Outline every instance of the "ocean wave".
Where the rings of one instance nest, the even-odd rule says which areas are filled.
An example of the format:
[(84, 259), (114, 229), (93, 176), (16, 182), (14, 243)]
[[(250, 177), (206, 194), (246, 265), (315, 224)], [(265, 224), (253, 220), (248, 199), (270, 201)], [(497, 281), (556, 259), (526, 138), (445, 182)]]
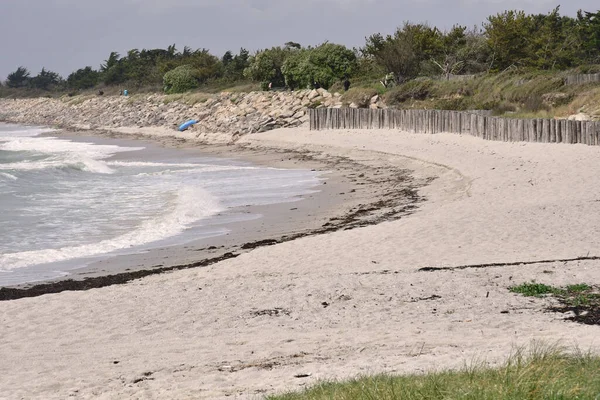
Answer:
[(38, 136), (42, 134), (55, 132), (60, 131), (57, 129), (41, 127), (26, 126), (4, 125), (0, 127), (0, 141), (5, 141), (13, 139), (16, 137), (33, 137)]
[(57, 168), (82, 170), (94, 173), (109, 174), (114, 172), (104, 160), (117, 153), (122, 152), (142, 150), (144, 147), (123, 147), (112, 145), (100, 145), (83, 142), (74, 142), (53, 137), (18, 137), (0, 143), (0, 150), (11, 152), (24, 152), (30, 156), (23, 156), (24, 160), (17, 162), (0, 164), (0, 170), (22, 170), (27, 171)]
[(91, 158), (103, 159), (111, 156), (119, 152), (135, 151), (145, 149), (142, 147), (124, 147), (113, 145), (103, 145), (84, 142), (75, 142), (54, 137), (20, 137), (18, 138), (12, 138), (0, 146), (0, 150), (11, 151), (22, 151), (43, 154), (70, 153), (77, 153), (84, 154)]
[(12, 180), (14, 181), (18, 179), (17, 177), (13, 175), (8, 173), (0, 172), (0, 176), (1, 176), (10, 180)]
[(183, 232), (187, 227), (193, 223), (222, 211), (222, 207), (217, 200), (205, 191), (196, 187), (183, 187), (177, 193), (176, 199), (172, 204), (170, 212), (158, 217), (146, 220), (140, 224), (138, 228), (120, 236), (95, 243), (56, 249), (48, 249), (0, 254), (0, 272), (6, 272), (20, 268), (36, 265), (99, 255), (149, 243), (174, 236)]
[(255, 170), (260, 167), (251, 166), (221, 165), (197, 163), (172, 163), (150, 162), (126, 161), (107, 161), (107, 164), (111, 166), (128, 167), (157, 167), (180, 168), (190, 168), (194, 169), (197, 168), (207, 172), (242, 170)]
[(95, 173), (106, 174), (112, 174), (114, 171), (103, 162), (89, 158), (87, 159), (82, 158), (78, 159), (58, 159), (54, 158), (35, 161), (24, 161), (13, 163), (0, 164), (0, 170), (9, 171), (32, 171), (50, 169), (70, 169)]

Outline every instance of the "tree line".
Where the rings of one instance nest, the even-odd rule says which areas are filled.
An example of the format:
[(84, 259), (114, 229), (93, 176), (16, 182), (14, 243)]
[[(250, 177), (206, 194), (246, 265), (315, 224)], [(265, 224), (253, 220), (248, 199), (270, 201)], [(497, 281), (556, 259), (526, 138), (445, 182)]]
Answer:
[(89, 66), (71, 72), (65, 80), (57, 73), (44, 69), (35, 77), (23, 66), (10, 74), (3, 85), (13, 88), (31, 88), (43, 90), (83, 90), (102, 86), (160, 87), (170, 93), (187, 91), (213, 82), (232, 83), (249, 80), (261, 83), (263, 88), (274, 87), (298, 88), (315, 87), (330, 88), (333, 84), (346, 80), (366, 80), (386, 76), (384, 83), (400, 83), (420, 76), (474, 74), (485, 72), (496, 72), (515, 67), (545, 70), (562, 70), (600, 62), (600, 12), (579, 11), (575, 17), (562, 16), (558, 7), (546, 14), (527, 14), (522, 11), (509, 10), (488, 17), (481, 27), (469, 28), (457, 25), (446, 31), (421, 23), (406, 22), (389, 35), (375, 34), (367, 37), (362, 47), (350, 49), (345, 46), (326, 42), (320, 45), (304, 47), (294, 42), (251, 53), (242, 47), (236, 55), (229, 50), (220, 58), (211, 54), (207, 49), (192, 49), (186, 46), (180, 51), (173, 45), (166, 49), (130, 50), (125, 56), (113, 51), (97, 70)]

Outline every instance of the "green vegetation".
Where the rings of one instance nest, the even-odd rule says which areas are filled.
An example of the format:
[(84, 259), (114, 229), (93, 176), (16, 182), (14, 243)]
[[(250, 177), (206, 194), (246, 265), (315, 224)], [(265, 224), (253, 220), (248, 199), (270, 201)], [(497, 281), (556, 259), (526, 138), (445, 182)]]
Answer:
[[(529, 14), (511, 10), (489, 16), (479, 29), (456, 25), (446, 31), (421, 23), (404, 23), (391, 35), (371, 34), (361, 48), (349, 49), (342, 45), (326, 42), (313, 47), (290, 42), (251, 54), (243, 48), (236, 54), (229, 51), (219, 58), (203, 48), (194, 50), (186, 45), (180, 52), (173, 44), (166, 49), (132, 49), (124, 56), (112, 51), (98, 69), (88, 66), (76, 70), (65, 79), (45, 69), (34, 77), (24, 66), (9, 74), (4, 85), (0, 85), (0, 96), (22, 97), (27, 96), (75, 94), (85, 91), (115, 93), (126, 87), (132, 93), (155, 91), (177, 92), (195, 90), (211, 93), (224, 90), (248, 90), (276, 88), (296, 89), (321, 87), (340, 92), (344, 90), (343, 82), (348, 78), (352, 88), (384, 95), (389, 105), (403, 108), (488, 109), (499, 115), (509, 112), (532, 117), (560, 115), (581, 95), (580, 90), (563, 86), (565, 73), (597, 73), (600, 69), (600, 12), (580, 11), (573, 17), (560, 15), (558, 7), (547, 14)], [(356, 102), (359, 92), (347, 92), (346, 103)], [(597, 100), (597, 93), (585, 92), (586, 101)], [(600, 85), (590, 85), (590, 91)]]
[(195, 74), (195, 69), (189, 65), (182, 65), (166, 73), (163, 78), (165, 93), (181, 93), (198, 87), (198, 80)]
[(30, 79), (30, 72), (25, 68), (21, 66), (17, 68), (17, 70), (8, 75), (6, 82), (6, 86), (13, 88), (26, 87)]
[(563, 288), (551, 286), (534, 282), (517, 285), (509, 288), (511, 292), (533, 297), (540, 297), (551, 296), (557, 299), (561, 306), (548, 308), (550, 311), (563, 312), (573, 312), (575, 316), (569, 318), (570, 320), (590, 325), (600, 325), (600, 291), (596, 288), (587, 284), (579, 284), (569, 285)]
[(348, 400), (359, 399), (404, 400), (465, 399), (479, 400), (484, 399), (536, 400), (549, 399), (583, 399), (596, 400), (600, 392), (600, 357), (580, 353), (570, 354), (556, 345), (552, 347), (536, 345), (528, 352), (518, 350), (502, 367), (492, 368), (482, 363), (466, 367), (458, 371), (435, 372), (422, 375), (409, 375), (401, 376), (381, 375), (360, 378), (346, 382), (323, 382), (302, 392), (271, 396), (266, 397), (270, 400), (295, 400), (299, 399), (316, 400)]
[(594, 287), (587, 284), (579, 284), (569, 285), (563, 288), (554, 287), (535, 282), (525, 283), (520, 285), (508, 288), (511, 292), (521, 294), (525, 296), (536, 297), (542, 297), (546, 295), (551, 295), (559, 299), (561, 303), (569, 307), (587, 307), (598, 310), (600, 307), (600, 294)]
[(534, 297), (542, 297), (543, 295), (554, 294), (558, 293), (561, 290), (551, 286), (539, 283), (531, 282), (533, 283), (524, 283), (520, 285), (509, 288), (510, 292), (521, 294), (525, 296)]
[(348, 105), (353, 103), (360, 108), (364, 108), (369, 106), (371, 98), (378, 94), (376, 90), (372, 88), (350, 88), (343, 96), (343, 102)]
[(286, 59), (282, 67), (282, 71), (286, 86), (292, 89), (299, 88), (309, 88), (313, 86), (321, 87), (328, 89), (335, 83), (340, 81), (345, 77), (351, 75), (356, 67), (356, 55), (352, 51), (341, 45), (325, 43), (314, 48), (310, 47), (303, 49), (297, 49), (290, 54)]
[(67, 79), (67, 86), (72, 89), (90, 89), (95, 87), (99, 82), (101, 76), (99, 72), (94, 70), (90, 66), (80, 69), (70, 74)]

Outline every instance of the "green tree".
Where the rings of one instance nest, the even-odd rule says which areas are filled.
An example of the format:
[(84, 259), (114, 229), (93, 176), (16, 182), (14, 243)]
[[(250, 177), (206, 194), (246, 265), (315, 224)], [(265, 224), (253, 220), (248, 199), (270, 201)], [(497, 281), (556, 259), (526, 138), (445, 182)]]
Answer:
[(245, 69), (249, 66), (249, 53), (245, 48), (241, 48), (238, 54), (234, 56), (231, 51), (227, 51), (221, 60), (224, 70), (224, 76), (226, 80), (233, 81), (240, 80), (244, 78), (243, 74)]
[(572, 18), (560, 16), (558, 6), (553, 11), (546, 15), (542, 14), (531, 16), (532, 20), (532, 35), (528, 52), (528, 58), (523, 62), (538, 69), (552, 69), (557, 68), (562, 69), (571, 67), (576, 63), (577, 53), (577, 49), (580, 47), (576, 33), (576, 20)]
[(431, 71), (432, 67), (427, 66), (427, 61), (422, 66), (423, 70), (433, 73), (440, 73), (448, 79), (451, 74), (472, 73), (477, 73), (486, 70), (490, 52), (485, 39), (481, 32), (474, 28), (470, 30), (463, 26), (454, 26), (451, 30), (442, 34), (439, 50), (437, 50), (429, 61), (436, 72)]
[(198, 79), (196, 73), (197, 72), (193, 66), (189, 65), (182, 65), (166, 73), (163, 78), (164, 86), (164, 91), (168, 93), (182, 93), (198, 87)]
[(329, 43), (325, 43), (313, 48), (309, 48), (293, 51), (283, 64), (282, 69), (285, 80), (287, 86), (291, 88), (302, 87), (309, 87), (315, 84), (327, 89), (335, 82), (343, 80), (344, 77), (352, 74), (356, 68), (357, 64), (356, 56), (354, 52), (341, 45)]
[(514, 65), (518, 66), (527, 64), (527, 59), (529, 55), (530, 41), (533, 35), (533, 21), (531, 17), (527, 15), (522, 11), (513, 11), (511, 10), (488, 17), (487, 21), (484, 25), (485, 33), (490, 48), (492, 52), (492, 64), (495, 69), (501, 70)]
[(30, 79), (30, 72), (25, 67), (19, 66), (17, 70), (9, 74), (6, 81), (6, 86), (13, 88), (19, 88), (28, 86)]
[(442, 51), (443, 45), (441, 41), (442, 36), (438, 28), (432, 28), (425, 24), (413, 24), (406, 22), (402, 27), (397, 29), (394, 35), (388, 35), (384, 37), (380, 34), (374, 34), (367, 38), (365, 46), (360, 50), (364, 56), (371, 59), (383, 68), (387, 72), (392, 73), (398, 83), (418, 76), (421, 71), (422, 63), (435, 57)]
[(100, 79), (100, 73), (89, 66), (71, 73), (67, 78), (67, 86), (72, 89), (78, 89), (83, 90), (92, 88), (97, 85)]
[(30, 85), (34, 88), (44, 90), (49, 90), (57, 86), (61, 83), (62, 79), (59, 75), (60, 74), (50, 71), (44, 69), (46, 68), (42, 68), (41, 72), (30, 80)]
[(103, 82), (107, 85), (113, 85), (123, 83), (127, 80), (125, 63), (120, 57), (119, 53), (115, 52), (111, 52), (108, 59), (101, 65), (100, 69), (102, 76)]
[(600, 10), (595, 13), (580, 10), (577, 14), (578, 35), (581, 45), (581, 60), (585, 63), (596, 63), (600, 62)]
[(271, 82), (273, 86), (285, 86), (285, 79), (283, 75), (282, 68), (285, 61), (291, 53), (291, 50), (278, 47), (274, 47), (272, 48), (258, 52), (257, 54), (250, 58), (248, 67), (244, 71), (244, 76), (249, 79), (263, 83), (263, 86)]
[(194, 51), (188, 56), (182, 57), (182, 61), (187, 63), (195, 68), (195, 74), (199, 83), (205, 83), (212, 79), (218, 78), (222, 76), (222, 65), (219, 58), (209, 53), (208, 49), (199, 49)]
[(221, 60), (221, 61), (226, 68), (233, 60), (233, 56), (232, 52), (228, 50), (223, 56)]
[(286, 49), (301, 49), (302, 47), (299, 43), (291, 41), (287, 42), (284, 45)]

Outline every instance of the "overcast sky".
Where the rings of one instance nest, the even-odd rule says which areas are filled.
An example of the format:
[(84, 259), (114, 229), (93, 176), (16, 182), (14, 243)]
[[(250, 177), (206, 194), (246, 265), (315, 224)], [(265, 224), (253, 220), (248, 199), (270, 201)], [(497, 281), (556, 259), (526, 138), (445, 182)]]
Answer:
[[(195, 48), (206, 48), (219, 57), (227, 50), (238, 51), (241, 46), (251, 51), (295, 41), (303, 45), (318, 44), (326, 40), (350, 46), (363, 46), (365, 37), (378, 32), (385, 34), (391, 33), (405, 21), (428, 23), (446, 30), (456, 23), (469, 26), (481, 24), (487, 16), (509, 9), (522, 9), (529, 13), (547, 13), (562, 2), (546, 0), (105, 0), (0, 0), (0, 81), (22, 64), (35, 75), (44, 67), (66, 77), (70, 72), (89, 65), (97, 69), (113, 50), (123, 54), (131, 48), (164, 48), (175, 43), (180, 50), (185, 45)], [(560, 14), (575, 16), (578, 9), (597, 11), (600, 7), (598, 0), (563, 0)]]

